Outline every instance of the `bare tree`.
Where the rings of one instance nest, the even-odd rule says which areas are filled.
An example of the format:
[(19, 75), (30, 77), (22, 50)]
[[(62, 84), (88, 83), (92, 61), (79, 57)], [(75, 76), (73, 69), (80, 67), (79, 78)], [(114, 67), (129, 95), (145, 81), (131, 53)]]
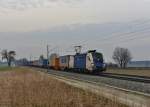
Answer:
[(131, 55), (130, 51), (126, 48), (122, 48), (118, 47), (116, 48), (115, 49), (113, 54), (113, 58), (116, 63), (119, 64), (120, 67), (122, 68), (126, 68), (127, 65), (129, 61), (131, 61), (132, 58)]
[(10, 51), (8, 52), (7, 50), (3, 50), (1, 53), (2, 57), (2, 60), (5, 59), (7, 60), (8, 66), (11, 66), (11, 62), (15, 60), (15, 58), (16, 52), (14, 51)]

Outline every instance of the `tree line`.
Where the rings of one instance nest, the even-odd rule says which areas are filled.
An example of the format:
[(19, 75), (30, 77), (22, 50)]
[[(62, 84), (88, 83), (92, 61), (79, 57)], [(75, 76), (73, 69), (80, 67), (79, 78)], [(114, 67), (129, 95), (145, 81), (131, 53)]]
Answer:
[[(129, 61), (130, 62), (132, 58), (130, 51), (126, 48), (117, 47), (117, 49), (116, 47), (113, 53), (113, 56), (112, 57), (114, 61), (115, 61), (117, 65), (119, 65), (120, 68), (126, 68)], [(14, 60), (15, 61), (16, 52), (14, 51), (3, 50), (1, 53), (2, 57), (2, 61), (3, 60), (5, 59), (7, 62), (8, 66), (11, 66), (11, 64)], [(116, 65), (112, 63), (111, 62), (110, 66), (115, 66), (116, 68)], [(44, 59), (44, 56), (42, 55), (41, 54), (40, 59)]]

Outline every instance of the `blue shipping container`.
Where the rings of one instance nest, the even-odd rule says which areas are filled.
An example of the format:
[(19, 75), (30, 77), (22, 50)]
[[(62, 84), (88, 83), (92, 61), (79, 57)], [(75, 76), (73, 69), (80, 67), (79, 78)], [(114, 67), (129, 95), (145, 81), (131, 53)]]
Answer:
[(75, 60), (74, 58), (74, 68), (77, 69), (86, 69), (86, 55), (88, 54), (78, 54), (74, 56)]
[(45, 59), (43, 61), (43, 66), (47, 66), (48, 61), (49, 60)]
[(61, 56), (60, 58), (60, 62), (63, 64), (68, 64), (68, 56)]

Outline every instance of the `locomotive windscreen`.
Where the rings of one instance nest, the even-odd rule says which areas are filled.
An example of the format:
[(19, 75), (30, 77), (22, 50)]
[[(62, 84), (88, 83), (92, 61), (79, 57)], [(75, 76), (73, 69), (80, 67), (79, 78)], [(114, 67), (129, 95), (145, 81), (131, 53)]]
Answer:
[(103, 62), (103, 55), (100, 53), (96, 53), (98, 52), (94, 53), (93, 52), (93, 57), (95, 62), (100, 62), (98, 61)]

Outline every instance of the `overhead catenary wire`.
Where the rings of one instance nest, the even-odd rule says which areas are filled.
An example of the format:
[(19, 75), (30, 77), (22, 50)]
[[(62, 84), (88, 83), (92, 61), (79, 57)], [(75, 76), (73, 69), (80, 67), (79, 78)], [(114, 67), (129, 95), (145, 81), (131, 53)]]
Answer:
[(133, 35), (138, 33), (142, 33), (146, 31), (150, 31), (150, 27), (147, 27), (143, 29), (134, 30), (136, 31), (131, 31), (123, 33), (117, 33), (119, 34), (115, 33), (117, 34), (113, 33), (110, 35), (111, 36), (98, 40), (101, 42), (108, 40), (116, 39), (124, 37), (128, 37), (129, 35), (133, 34)]
[[(139, 38), (141, 38), (139, 34), (146, 33), (148, 33), (150, 30), (149, 22), (150, 22), (149, 20), (145, 20), (147, 21), (143, 21), (139, 23), (134, 23), (130, 25), (129, 26), (129, 30), (128, 28), (125, 32), (121, 32), (117, 31), (111, 33), (109, 37), (109, 33), (108, 36), (108, 37), (101, 38), (100, 40), (97, 39), (96, 41), (98, 40), (98, 45), (101, 44), (105, 45), (105, 44), (109, 45), (110, 44), (110, 45), (114, 43), (110, 43), (109, 42), (109, 41), (113, 42), (114, 41), (116, 45), (116, 43), (120, 43), (120, 44), (126, 42), (138, 39)], [(73, 44), (65, 49), (62, 49), (62, 51), (69, 53), (75, 52), (74, 50), (74, 46), (76, 45), (80, 45), (84, 47), (88, 45), (86, 44), (89, 44), (89, 40), (87, 41), (88, 40), (84, 40), (80, 42), (79, 43)], [(137, 27), (136, 28), (135, 30), (133, 27)], [(130, 29), (132, 28), (133, 28), (134, 29)], [(117, 40), (117, 42), (116, 42), (115, 41)], [(137, 36), (138, 34), (138, 38)]]
[(116, 41), (105, 41), (97, 43), (99, 44), (107, 44), (113, 42), (117, 43), (121, 42), (122, 44), (122, 39), (124, 42), (124, 40), (132, 38), (136, 38), (135, 39), (141, 36), (145, 33), (148, 35), (150, 34), (150, 28), (149, 30), (145, 32), (146, 31), (142, 32), (137, 32), (133, 34), (134, 33), (131, 33), (127, 35), (122, 35), (124, 36), (120, 35), (122, 37), (119, 38), (112, 39)]
[[(144, 25), (147, 24), (149, 25), (149, 21), (150, 23), (149, 19), (147, 22), (147, 20), (142, 23), (140, 23), (136, 24), (136, 26), (133, 27), (137, 27), (137, 25), (139, 26), (138, 29), (132, 30), (132, 32), (131, 29), (128, 29), (124, 32), (122, 32), (116, 31), (111, 33), (109, 37), (109, 35), (108, 33), (108, 37), (106, 37), (98, 39), (96, 41), (93, 42), (96, 42), (98, 40), (98, 42), (100, 42), (102, 44), (107, 41), (110, 41), (123, 38), (130, 37), (132, 35), (139, 34), (140, 33), (144, 33), (148, 31), (150, 31), (150, 26), (146, 26)], [(83, 43), (82, 44), (86, 45), (89, 43), (86, 43), (90, 41), (86, 41), (86, 40), (82, 42), (79, 44)], [(131, 25), (130, 28), (132, 25), (131, 23)], [(141, 26), (142, 25), (143, 25), (145, 26)], [(127, 31), (129, 30), (130, 30), (131, 31)]]
[[(129, 43), (130, 41), (134, 42), (133, 41), (141, 39), (150, 38), (150, 36), (148, 35), (141, 35), (143, 36), (139, 35), (141, 36), (136, 36), (129, 38), (128, 38), (124, 40), (124, 39), (119, 41), (111, 42), (112, 43), (109, 42), (101, 44), (101, 47), (103, 45), (112, 46), (113, 44), (118, 45), (119, 44), (120, 45), (125, 43)], [(98, 44), (97, 43), (97, 45), (98, 45)]]
[(130, 38), (132, 36), (139, 35), (141, 32), (141, 34), (144, 33), (148, 32), (147, 33), (150, 31), (150, 27), (149, 26), (141, 29), (135, 29), (137, 30), (122, 33), (115, 34), (117, 33), (112, 33), (111, 36), (105, 38), (99, 39), (101, 40), (97, 39), (93, 42), (99, 41), (98, 42), (98, 44), (107, 44), (108, 46), (108, 43), (105, 43), (113, 40), (116, 40), (121, 41), (119, 40), (120, 38), (122, 42), (122, 39), (126, 38)]

